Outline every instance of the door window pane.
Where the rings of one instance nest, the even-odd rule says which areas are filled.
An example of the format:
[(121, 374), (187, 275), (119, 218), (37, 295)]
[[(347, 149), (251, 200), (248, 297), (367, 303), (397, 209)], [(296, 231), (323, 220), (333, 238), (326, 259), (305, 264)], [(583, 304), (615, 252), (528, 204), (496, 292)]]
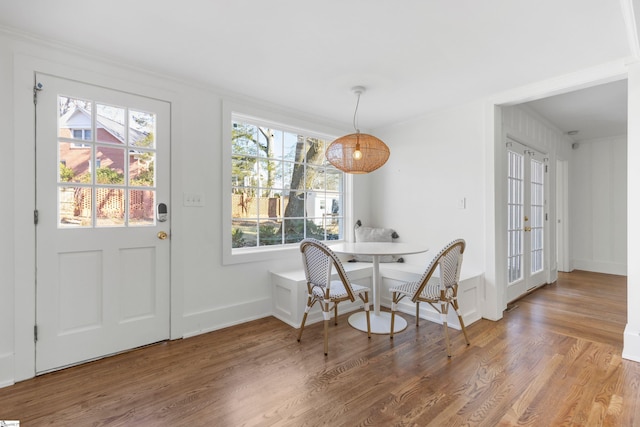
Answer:
[[(66, 97), (59, 95), (58, 100), (58, 183), (59, 199), (58, 214), (60, 227), (77, 226), (111, 227), (116, 226), (143, 226), (155, 224), (156, 146), (155, 136), (156, 114), (84, 99)], [(75, 188), (67, 183), (79, 183)]]
[(103, 227), (118, 226), (124, 225), (125, 213), (125, 194), (123, 189), (99, 187), (96, 190), (96, 210), (97, 226)]
[(96, 179), (96, 184), (124, 184), (124, 159), (125, 151), (124, 149), (110, 146), (98, 146), (96, 149), (95, 163)]
[(58, 222), (60, 226), (65, 228), (70, 227), (92, 227), (92, 213), (93, 209), (92, 194), (92, 189), (89, 187), (76, 187), (62, 186), (58, 188)]
[(130, 214), (129, 219), (129, 225), (136, 226), (141, 226), (154, 225), (155, 223), (154, 219), (156, 202), (155, 201), (155, 191), (151, 190), (129, 190), (129, 210)]
[(156, 146), (155, 137), (156, 119), (156, 115), (152, 113), (130, 110), (129, 113), (129, 145), (134, 147), (155, 148)]
[(142, 151), (138, 152), (129, 152), (129, 185), (134, 186), (140, 186), (155, 187), (155, 153), (148, 151)]
[(543, 260), (544, 244), (543, 240), (544, 214), (544, 164), (532, 158), (531, 163), (531, 274), (536, 273), (543, 270)]

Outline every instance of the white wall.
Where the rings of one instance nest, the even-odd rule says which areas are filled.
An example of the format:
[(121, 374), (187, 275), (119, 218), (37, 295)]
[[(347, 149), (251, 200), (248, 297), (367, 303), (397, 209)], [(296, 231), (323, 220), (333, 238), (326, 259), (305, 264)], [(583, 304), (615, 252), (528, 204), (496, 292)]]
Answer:
[(626, 135), (599, 139), (580, 141), (573, 153), (573, 158), (569, 166), (570, 183), (569, 188), (570, 201), (571, 247), (572, 256), (571, 265), (572, 269), (576, 269), (613, 274), (627, 275), (627, 140)]
[[(395, 228), (403, 242), (426, 242), (430, 248), (430, 253), (405, 257), (409, 263), (426, 263), (427, 259), (449, 242), (457, 238), (465, 238), (467, 245), (463, 269), (483, 273), (485, 265), (485, 156), (483, 103), (476, 102), (421, 117), (383, 129), (376, 129), (376, 135), (390, 147), (391, 155), (386, 165), (372, 174), (372, 212), (375, 225)], [(464, 198), (465, 209), (459, 206)]]
[[(640, 362), (640, 313), (638, 309), (640, 297), (640, 247), (631, 237), (627, 243), (627, 323), (624, 334), (624, 345), (622, 357)], [(640, 163), (640, 121), (636, 119), (628, 121), (627, 171), (627, 216), (631, 219), (628, 223), (628, 236), (640, 236), (640, 222), (636, 220), (640, 215)], [(635, 118), (640, 117), (640, 64), (636, 63), (629, 68), (628, 79), (629, 96), (628, 117)]]
[(0, 387), (11, 382), (13, 375), (14, 312), (14, 258), (13, 254), (14, 228), (14, 211), (13, 207), (14, 195), (14, 172), (13, 121), (12, 95), (13, 91), (11, 75), (12, 75), (12, 63), (10, 53), (6, 42), (0, 38), (0, 93), (0, 127), (3, 137), (0, 145), (4, 159), (0, 168), (0, 200), (4, 200), (3, 207), (0, 211), (0, 367)]

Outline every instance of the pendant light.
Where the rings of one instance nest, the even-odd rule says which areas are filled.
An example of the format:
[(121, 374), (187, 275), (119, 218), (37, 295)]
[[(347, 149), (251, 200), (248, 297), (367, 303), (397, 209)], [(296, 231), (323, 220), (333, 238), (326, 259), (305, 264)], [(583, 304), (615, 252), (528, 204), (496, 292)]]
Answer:
[(388, 146), (382, 141), (376, 137), (368, 134), (361, 133), (357, 126), (357, 112), (361, 94), (365, 92), (365, 88), (361, 86), (357, 86), (351, 89), (357, 96), (356, 108), (354, 113), (353, 124), (356, 133), (343, 136), (333, 141), (327, 149), (325, 155), (328, 161), (337, 168), (347, 173), (356, 174), (363, 174), (371, 172), (381, 167), (388, 160), (390, 153)]

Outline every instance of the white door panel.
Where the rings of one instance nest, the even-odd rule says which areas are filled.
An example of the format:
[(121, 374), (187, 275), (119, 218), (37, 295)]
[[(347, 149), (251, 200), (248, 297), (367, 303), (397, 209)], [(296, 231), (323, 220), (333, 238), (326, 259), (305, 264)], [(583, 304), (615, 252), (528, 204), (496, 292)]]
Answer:
[(37, 229), (37, 311), (36, 372), (41, 373), (169, 338), (170, 300), (169, 266), (170, 240), (157, 237), (160, 232), (170, 234), (170, 221), (156, 221), (156, 205), (169, 202), (169, 136), (170, 106), (165, 102), (46, 75), (36, 75), (37, 83), (42, 83), (42, 90), (38, 93), (36, 135), (36, 170), (38, 222)]

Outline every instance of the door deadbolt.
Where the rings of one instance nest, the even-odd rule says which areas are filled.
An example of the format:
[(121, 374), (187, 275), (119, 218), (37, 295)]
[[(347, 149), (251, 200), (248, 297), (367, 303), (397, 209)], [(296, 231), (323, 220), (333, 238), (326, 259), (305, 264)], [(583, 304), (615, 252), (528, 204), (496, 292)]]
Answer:
[(168, 218), (168, 212), (167, 205), (164, 203), (159, 203), (157, 207), (157, 220), (160, 222), (166, 222)]

